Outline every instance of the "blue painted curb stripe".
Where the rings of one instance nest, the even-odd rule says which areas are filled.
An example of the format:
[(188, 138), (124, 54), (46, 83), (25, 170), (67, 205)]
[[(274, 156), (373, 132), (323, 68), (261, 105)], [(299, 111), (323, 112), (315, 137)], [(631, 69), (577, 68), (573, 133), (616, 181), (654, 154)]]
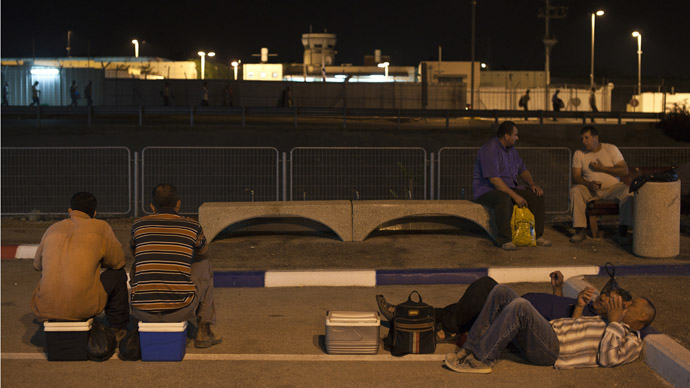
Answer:
[(420, 269), (398, 270), (376, 270), (376, 285), (397, 285), (420, 284), (469, 284), (482, 277), (488, 275), (488, 269), (484, 268), (469, 268), (465, 269)]
[(214, 274), (214, 287), (265, 287), (265, 271), (216, 271)]
[[(690, 276), (690, 264), (680, 264), (676, 265), (671, 264), (667, 265), (637, 265), (615, 266), (615, 277), (622, 276), (648, 275), (659, 276)], [(608, 276), (605, 267), (601, 265), (598, 276)]]

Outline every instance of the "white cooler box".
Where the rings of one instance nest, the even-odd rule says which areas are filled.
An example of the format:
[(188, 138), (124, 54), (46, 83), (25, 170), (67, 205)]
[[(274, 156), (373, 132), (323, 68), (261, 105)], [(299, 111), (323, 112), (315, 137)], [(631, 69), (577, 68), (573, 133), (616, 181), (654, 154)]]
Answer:
[(380, 318), (378, 312), (338, 311), (328, 311), (326, 321), (326, 327), (325, 344), (327, 353), (332, 354), (377, 354), (379, 346)]

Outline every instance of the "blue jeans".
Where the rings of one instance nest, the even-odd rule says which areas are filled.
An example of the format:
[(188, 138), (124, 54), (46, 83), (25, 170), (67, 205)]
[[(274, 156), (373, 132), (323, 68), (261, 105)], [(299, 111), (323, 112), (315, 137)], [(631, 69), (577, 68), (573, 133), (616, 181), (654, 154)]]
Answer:
[(556, 362), (559, 352), (559, 344), (558, 339), (549, 322), (525, 299), (521, 298), (508, 286), (499, 284), (493, 288), (482, 310), (471, 329), (464, 347), (469, 350), (480, 360), (489, 365), (494, 365), (498, 359), (502, 350), (511, 342), (517, 347), (528, 361), (536, 365), (552, 365)]

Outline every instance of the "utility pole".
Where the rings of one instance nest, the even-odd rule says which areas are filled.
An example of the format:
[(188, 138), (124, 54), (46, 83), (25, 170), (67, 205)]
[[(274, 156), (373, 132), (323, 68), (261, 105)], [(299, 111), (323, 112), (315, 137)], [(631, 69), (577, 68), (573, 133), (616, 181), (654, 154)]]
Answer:
[(550, 83), (550, 56), (552, 47), (558, 42), (551, 34), (549, 30), (549, 23), (551, 18), (556, 19), (561, 19), (566, 17), (567, 11), (567, 6), (550, 6), (550, 0), (545, 0), (545, 8), (538, 11), (538, 18), (545, 18), (545, 34), (543, 40), (545, 48), (545, 105), (544, 110), (549, 110), (550, 93), (549, 89)]
[(67, 35), (67, 46), (66, 48), (68, 57), (71, 57), (71, 39), (72, 31), (70, 30), (68, 30)]
[(471, 38), (471, 69), (470, 73), (471, 77), (470, 105), (471, 109), (475, 109), (474, 98), (474, 94), (475, 64), (474, 66), (475, 58), (475, 36), (476, 14), (476, 0), (472, 0), (472, 20), (471, 27), (472, 25)]

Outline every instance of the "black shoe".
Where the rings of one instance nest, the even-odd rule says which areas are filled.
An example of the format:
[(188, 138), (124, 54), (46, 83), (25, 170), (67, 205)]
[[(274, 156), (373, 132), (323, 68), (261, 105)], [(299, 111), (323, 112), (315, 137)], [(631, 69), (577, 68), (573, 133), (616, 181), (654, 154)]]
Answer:
[(393, 313), (396, 306), (388, 303), (383, 295), (376, 295), (376, 300), (379, 310), (384, 318), (390, 322), (393, 318)]

